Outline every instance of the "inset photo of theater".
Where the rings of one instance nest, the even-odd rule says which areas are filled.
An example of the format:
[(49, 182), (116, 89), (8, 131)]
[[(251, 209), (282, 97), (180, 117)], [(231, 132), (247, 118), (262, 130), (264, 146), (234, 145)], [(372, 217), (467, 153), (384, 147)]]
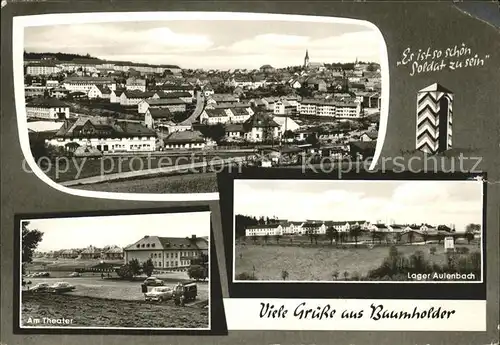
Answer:
[(187, 212), (183, 213), (145, 214), (108, 216), (83, 216), (76, 217), (23, 219), (19, 222), (21, 231), (20, 246), (20, 328), (84, 328), (170, 330), (210, 330), (210, 212)]

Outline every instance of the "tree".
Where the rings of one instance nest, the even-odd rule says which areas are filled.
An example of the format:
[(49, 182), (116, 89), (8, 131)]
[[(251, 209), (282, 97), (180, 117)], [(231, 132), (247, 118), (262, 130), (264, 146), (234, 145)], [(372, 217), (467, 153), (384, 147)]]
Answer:
[(281, 239), (282, 235), (278, 234), (276, 236), (275, 234), (276, 243), (279, 244), (279, 240)]
[(313, 239), (314, 239), (316, 246), (318, 243), (317, 244), (318, 240), (318, 239), (320, 235), (316, 233), (313, 234)]
[(283, 134), (283, 138), (286, 139), (294, 139), (295, 137), (295, 136), (294, 132), (290, 130), (286, 130)]
[(336, 240), (338, 236), (338, 231), (333, 227), (329, 227), (328, 229), (327, 227), (326, 234), (327, 238), (330, 240), (330, 244), (332, 244), (334, 239), (335, 240)]
[(140, 274), (141, 272), (141, 266), (138, 260), (139, 259), (131, 259), (128, 264), (130, 268), (132, 275), (132, 276), (136, 276)]
[(23, 272), (24, 270), (24, 265), (32, 262), (34, 252), (43, 238), (43, 234), (40, 230), (34, 229), (30, 230), (28, 227), (30, 223), (27, 221), (22, 221), (22, 256)]
[(314, 231), (311, 229), (307, 229), (306, 231), (306, 235), (309, 237), (311, 244), (313, 243), (314, 235)]
[(357, 247), (358, 239), (358, 238), (361, 234), (362, 231), (360, 226), (358, 225), (354, 225), (350, 228), (349, 232), (351, 237), (354, 237), (355, 241), (355, 247)]
[(473, 232), (466, 232), (465, 235), (465, 237), (468, 242), (469, 245), (474, 238), (475, 237)]
[(337, 280), (339, 276), (339, 272), (340, 271), (336, 270), (332, 273), (332, 277), (335, 279), (333, 280)]
[(287, 279), (289, 275), (288, 271), (284, 270), (281, 272), (281, 276), (283, 280), (286, 280)]
[(254, 244), (256, 244), (258, 237), (255, 235), (251, 237)]
[(121, 278), (125, 279), (132, 279), (134, 275), (131, 269), (129, 264), (124, 264), (126, 265), (122, 265), (116, 272)]
[(263, 237), (265, 243), (267, 244), (269, 237), (268, 233), (267, 235), (266, 233)]
[(319, 141), (315, 133), (308, 135), (305, 141), (306, 143), (311, 145), (314, 146), (318, 145)]
[(142, 271), (149, 277), (151, 276), (154, 270), (154, 265), (150, 257), (148, 260), (143, 263), (142, 267)]
[(481, 228), (481, 226), (482, 225), (478, 224), (471, 223), (466, 226), (465, 235), (465, 237), (467, 240), (469, 244), (474, 238), (475, 233), (480, 232)]

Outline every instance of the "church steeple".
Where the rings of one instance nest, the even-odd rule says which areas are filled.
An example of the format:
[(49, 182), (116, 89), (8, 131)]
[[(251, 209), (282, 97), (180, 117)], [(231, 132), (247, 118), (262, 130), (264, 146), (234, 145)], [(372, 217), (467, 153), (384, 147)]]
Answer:
[(306, 53), (304, 59), (304, 67), (308, 67), (309, 63), (309, 58), (308, 51), (306, 48)]

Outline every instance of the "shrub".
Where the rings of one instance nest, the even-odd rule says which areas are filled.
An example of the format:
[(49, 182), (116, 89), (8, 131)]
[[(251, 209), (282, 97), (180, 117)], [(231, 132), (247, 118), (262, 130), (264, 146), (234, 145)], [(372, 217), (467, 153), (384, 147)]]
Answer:
[(288, 271), (284, 270), (281, 272), (281, 276), (283, 280), (286, 280), (289, 276), (289, 275)]
[(236, 280), (256, 280), (255, 274), (250, 274), (246, 272), (243, 272), (236, 275)]
[(455, 251), (456, 251), (457, 254), (468, 254), (469, 252), (469, 248), (465, 247), (457, 247)]
[(339, 274), (340, 274), (338, 270), (334, 270), (336, 271), (332, 272), (332, 276), (334, 280), (337, 280), (339, 276)]

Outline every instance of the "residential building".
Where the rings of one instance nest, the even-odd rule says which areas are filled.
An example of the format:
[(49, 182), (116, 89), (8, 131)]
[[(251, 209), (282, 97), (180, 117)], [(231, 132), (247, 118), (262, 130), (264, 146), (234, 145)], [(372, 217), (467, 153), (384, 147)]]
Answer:
[(295, 115), (297, 111), (297, 105), (294, 105), (286, 100), (279, 100), (274, 103), (274, 114), (277, 115)]
[(360, 118), (361, 116), (361, 104), (353, 102), (341, 102), (333, 100), (329, 100), (303, 99), (300, 104), (299, 109), (299, 113), (302, 115), (306, 115), (319, 116), (341, 118), (347, 119)]
[(26, 67), (26, 74), (29, 75), (43, 75), (43, 76), (60, 73), (61, 69), (60, 67), (51, 62), (39, 62), (41, 63), (28, 64)]
[(126, 90), (121, 94), (120, 99), (120, 105), (125, 106), (133, 106), (137, 105), (143, 101), (146, 100), (151, 99), (151, 97), (155, 94), (152, 92), (145, 92), (137, 90)]
[(209, 104), (220, 104), (218, 103), (232, 104), (239, 103), (240, 99), (236, 96), (231, 94), (214, 94), (210, 96), (207, 99), (206, 103)]
[(80, 77), (70, 77), (66, 78), (63, 82), (64, 87), (72, 92), (84, 92), (86, 95), (90, 89), (95, 85), (106, 86), (111, 90), (116, 90), (116, 83), (113, 78), (105, 77), (90, 77), (82, 76)]
[(148, 108), (145, 114), (145, 124), (148, 128), (155, 129), (161, 126), (161, 124), (167, 123), (171, 122), (173, 118), (172, 114), (168, 108)]
[(306, 235), (313, 234), (326, 234), (326, 227), (324, 223), (325, 222), (321, 222), (309, 221), (302, 224), (300, 234)]
[(248, 227), (245, 231), (245, 235), (248, 237), (265, 236), (274, 236), (278, 235), (279, 236), (283, 235), (283, 228), (281, 224), (277, 223), (273, 224), (269, 224), (257, 225)]
[(135, 78), (131, 77), (126, 80), (126, 90), (136, 90), (144, 92), (146, 91), (146, 81), (145, 79)]
[(101, 250), (91, 245), (83, 250), (80, 254), (79, 257), (82, 259), (99, 259), (101, 256)]
[(148, 98), (141, 101), (137, 103), (138, 107), (138, 112), (143, 115), (148, 109), (149, 107), (162, 108), (168, 108), (170, 112), (185, 112), (187, 108), (186, 107), (186, 103), (180, 99), (176, 98), (164, 98), (158, 99)]
[(126, 90), (119, 89), (121, 90), (111, 90), (110, 99), (110, 103), (120, 103), (122, 93)]
[(173, 92), (157, 91), (152, 97), (152, 99), (158, 99), (175, 98), (180, 99), (186, 103), (186, 104), (190, 104), (193, 100), (193, 96), (189, 92), (183, 91), (185, 92)]
[(110, 99), (112, 91), (107, 86), (103, 85), (93, 85), (87, 93), (87, 97), (90, 99)]
[(280, 125), (275, 122), (272, 117), (264, 113), (254, 113), (248, 120), (244, 122), (245, 134), (245, 139), (252, 142), (256, 142), (269, 141), (274, 140), (279, 138)]
[(245, 130), (242, 123), (230, 123), (225, 126), (225, 130), (226, 136), (229, 139), (242, 139), (244, 138)]
[(226, 109), (204, 109), (202, 113), (199, 118), (201, 123), (209, 125), (214, 125), (220, 123), (224, 124), (230, 122), (230, 117), (228, 113), (227, 114)]
[(63, 87), (56, 87), (49, 90), (50, 97), (54, 97), (59, 99), (64, 98), (66, 98), (69, 94), (71, 92)]
[(63, 147), (71, 143), (74, 143), (82, 147), (94, 148), (102, 152), (150, 152), (156, 150), (156, 133), (152, 130), (139, 123), (128, 122), (99, 117), (88, 117), (82, 116), (76, 119), (66, 120), (65, 124), (61, 127), (54, 137), (46, 141), (49, 145)]
[(274, 116), (273, 118), (274, 122), (275, 122), (280, 126), (278, 135), (280, 136), (286, 132), (286, 131), (290, 131), (294, 132), (300, 129), (300, 125), (291, 118), (284, 116)]
[(44, 97), (45, 95), (50, 93), (50, 89), (46, 87), (42, 86), (26, 86), (24, 87), (25, 93), (25, 98), (29, 98)]
[(304, 223), (305, 222), (283, 221), (281, 224), (283, 228), (283, 235), (297, 235), (302, 233), (302, 227)]
[(184, 131), (179, 131), (172, 133), (166, 138), (163, 140), (165, 149), (203, 149), (206, 145), (206, 141), (201, 132), (197, 131), (189, 130)]
[(123, 248), (116, 246), (111, 246), (107, 248), (104, 248), (104, 250), (102, 254), (102, 258), (108, 260), (123, 260), (124, 258), (124, 252)]
[(45, 87), (46, 86), (48, 88), (54, 88), (59, 86), (59, 81), (55, 80), (48, 80), (47, 79)]
[(156, 88), (166, 93), (177, 92), (189, 92), (193, 98), (194, 96), (194, 87), (191, 85), (187, 85), (169, 84), (165, 84)]
[(68, 119), (70, 114), (69, 107), (67, 104), (61, 101), (56, 98), (36, 98), (26, 104), (26, 114), (28, 118), (34, 118), (52, 120), (63, 120)]
[(207, 239), (202, 237), (198, 237), (195, 235), (183, 238), (173, 237), (147, 236), (124, 248), (124, 262), (127, 263), (134, 259), (138, 260), (140, 265), (150, 259), (156, 269), (173, 270), (185, 270), (190, 266), (191, 260), (198, 259), (203, 254), (208, 256), (209, 248), (209, 243)]
[(377, 140), (378, 136), (378, 132), (370, 131), (368, 131), (364, 133), (360, 136), (360, 141), (364, 142), (375, 141)]

